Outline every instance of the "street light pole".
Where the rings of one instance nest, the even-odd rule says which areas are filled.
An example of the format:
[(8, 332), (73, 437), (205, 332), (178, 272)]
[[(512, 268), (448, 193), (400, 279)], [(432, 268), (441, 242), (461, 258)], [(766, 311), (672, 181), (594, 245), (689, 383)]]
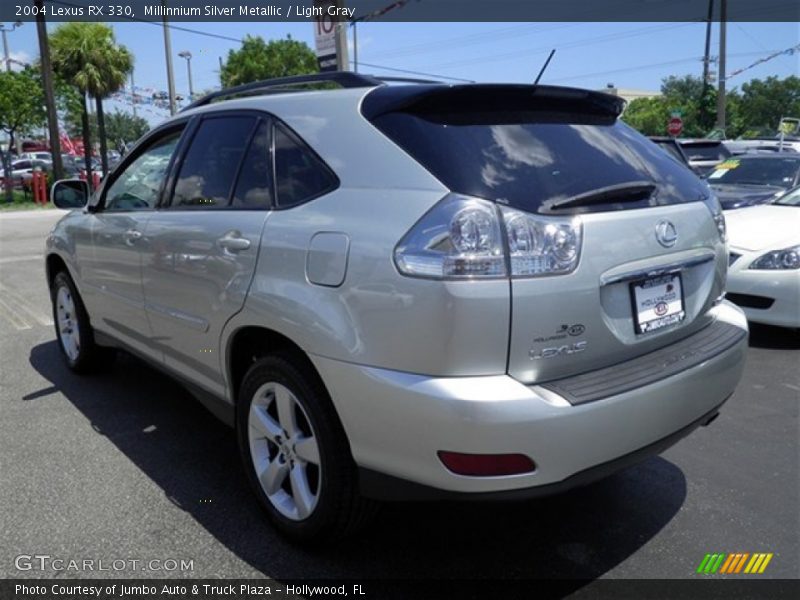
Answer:
[(20, 21), (16, 21), (9, 30), (2, 24), (0, 24), (0, 31), (2, 35), (5, 67), (7, 72), (11, 72), (11, 61), (9, 47), (8, 45), (7, 32), (12, 31), (24, 24)]
[(192, 79), (191, 62), (192, 56), (191, 51), (185, 50), (180, 52), (179, 52), (178, 56), (182, 58), (186, 59), (187, 63), (188, 79), (189, 94), (189, 98), (190, 102), (193, 101), (193, 95), (194, 97)]

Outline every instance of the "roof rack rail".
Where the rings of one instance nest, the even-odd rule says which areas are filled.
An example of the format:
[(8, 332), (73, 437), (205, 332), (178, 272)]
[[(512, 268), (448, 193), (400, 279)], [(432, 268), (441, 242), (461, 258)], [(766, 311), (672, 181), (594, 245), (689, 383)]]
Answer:
[(208, 94), (185, 107), (181, 112), (194, 108), (207, 105), (216, 100), (221, 98), (248, 95), (256, 95), (261, 92), (267, 92), (271, 89), (306, 84), (325, 82), (337, 83), (343, 88), (351, 88), (374, 87), (383, 84), (382, 80), (374, 77), (347, 71), (335, 71), (313, 74), (276, 78), (249, 83), (224, 89)]
[(414, 83), (419, 84), (443, 84), (443, 82), (438, 80), (425, 79), (404, 77), (392, 76), (382, 76), (374, 75), (370, 76), (382, 82)]

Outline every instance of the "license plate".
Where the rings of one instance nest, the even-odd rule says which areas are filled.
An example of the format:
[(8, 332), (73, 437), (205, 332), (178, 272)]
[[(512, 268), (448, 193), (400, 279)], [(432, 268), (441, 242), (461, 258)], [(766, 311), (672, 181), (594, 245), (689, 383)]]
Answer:
[(680, 274), (671, 274), (636, 282), (631, 284), (631, 292), (636, 334), (648, 333), (680, 322), (685, 318), (685, 313), (681, 279)]

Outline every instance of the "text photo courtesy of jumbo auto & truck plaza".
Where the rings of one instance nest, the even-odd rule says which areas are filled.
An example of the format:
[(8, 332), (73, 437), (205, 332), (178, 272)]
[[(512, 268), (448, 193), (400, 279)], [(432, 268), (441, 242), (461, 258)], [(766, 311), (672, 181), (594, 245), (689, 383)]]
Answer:
[(800, 0), (305, 0), (2, 0), (0, 9), (0, 490), (0, 600), (263, 600), (269, 598), (438, 599), (503, 598), (792, 599), (800, 597), (800, 494), (798, 412), (800, 401)]

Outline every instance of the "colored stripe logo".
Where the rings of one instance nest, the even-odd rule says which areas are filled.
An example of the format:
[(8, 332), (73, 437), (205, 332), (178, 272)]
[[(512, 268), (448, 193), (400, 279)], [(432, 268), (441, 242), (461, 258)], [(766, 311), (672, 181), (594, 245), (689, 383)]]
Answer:
[(763, 574), (767, 566), (773, 557), (773, 553), (733, 553), (729, 554), (723, 553), (707, 553), (696, 570), (698, 574), (714, 574), (718, 573), (723, 574)]

